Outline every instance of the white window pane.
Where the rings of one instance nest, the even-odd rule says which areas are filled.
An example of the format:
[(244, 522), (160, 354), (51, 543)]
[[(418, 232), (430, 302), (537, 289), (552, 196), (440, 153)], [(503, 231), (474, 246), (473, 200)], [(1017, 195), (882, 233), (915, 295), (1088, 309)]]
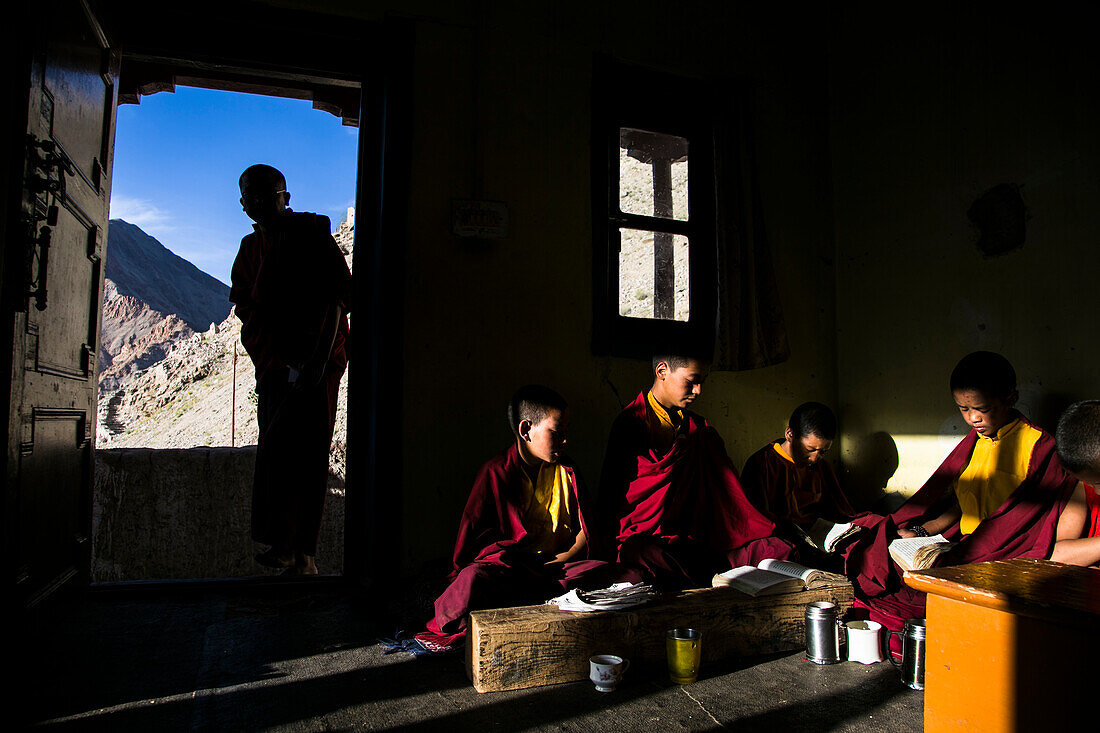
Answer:
[(619, 232), (620, 240), (619, 263), (619, 292), (618, 309), (621, 316), (636, 318), (687, 321), (689, 317), (689, 239), (685, 236), (650, 231), (620, 228)]
[(688, 142), (686, 138), (630, 128), (620, 128), (619, 169), (619, 208), (624, 213), (687, 221), (689, 217), (688, 206)]

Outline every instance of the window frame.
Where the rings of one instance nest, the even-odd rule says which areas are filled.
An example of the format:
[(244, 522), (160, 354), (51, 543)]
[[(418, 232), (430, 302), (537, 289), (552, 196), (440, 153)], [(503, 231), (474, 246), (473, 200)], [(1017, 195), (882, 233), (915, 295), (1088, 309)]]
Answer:
[[(593, 295), (593, 352), (598, 355), (648, 358), (659, 351), (708, 355), (713, 350), (718, 299), (717, 254), (715, 245), (713, 141), (703, 82), (623, 64), (597, 56), (593, 70), (592, 145)], [(619, 281), (620, 227), (688, 237), (689, 246), (689, 316), (687, 321), (629, 317), (619, 315)], [(685, 138), (688, 142), (688, 217), (687, 221), (621, 212), (619, 194), (620, 128), (631, 128)]]

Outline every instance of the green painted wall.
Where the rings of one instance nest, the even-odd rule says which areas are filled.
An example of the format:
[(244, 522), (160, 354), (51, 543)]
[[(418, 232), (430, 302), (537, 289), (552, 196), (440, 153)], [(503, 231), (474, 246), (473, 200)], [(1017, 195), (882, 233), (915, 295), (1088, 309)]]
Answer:
[[(768, 19), (725, 7), (716, 15), (645, 1), (619, 5), (619, 12), (547, 4), (544, 10), (513, 11), (503, 3), (488, 3), (460, 24), (421, 20), (417, 25), (413, 192), (404, 318), (406, 341), (403, 366), (405, 382), (404, 531), (403, 566), (408, 572), (450, 553), (458, 520), (477, 466), (511, 441), (503, 411), (513, 389), (526, 382), (543, 382), (558, 388), (573, 405), (569, 450), (595, 490), (609, 426), (621, 407), (651, 381), (648, 364), (591, 356), (590, 83), (595, 52), (668, 71), (717, 79), (747, 78), (755, 84), (759, 156), (764, 204), (793, 355), (788, 364), (752, 372), (711, 375), (698, 408), (718, 427), (736, 464), (780, 432), (791, 409), (806, 398), (833, 402), (836, 386), (834, 340), (834, 259), (828, 181), (826, 76), (821, 60), (825, 46), (810, 26), (796, 33)], [(481, 198), (506, 202), (512, 219), (509, 239), (473, 244), (450, 236), (450, 199)]]
[[(1091, 294), (1100, 266), (1096, 234), (1100, 225), (1100, 101), (1096, 44), (1083, 37), (1084, 20), (1045, 12), (1042, 18), (1005, 18), (961, 10), (948, 17), (912, 19), (882, 35), (851, 12), (834, 19), (830, 45), (830, 138), (837, 251), (837, 348), (843, 451), (851, 482), (869, 499), (884, 486), (896, 445), (898, 468), (887, 488), (907, 493), (919, 487), (964, 431), (947, 386), (950, 371), (961, 356), (978, 349), (998, 351), (1010, 359), (1018, 373), (1022, 411), (1048, 429), (1069, 401), (1100, 396), (1100, 373), (1093, 367), (1100, 353)], [(1022, 249), (988, 259), (977, 249), (978, 231), (967, 219), (967, 210), (980, 194), (1001, 183), (1017, 184), (1030, 214)]]

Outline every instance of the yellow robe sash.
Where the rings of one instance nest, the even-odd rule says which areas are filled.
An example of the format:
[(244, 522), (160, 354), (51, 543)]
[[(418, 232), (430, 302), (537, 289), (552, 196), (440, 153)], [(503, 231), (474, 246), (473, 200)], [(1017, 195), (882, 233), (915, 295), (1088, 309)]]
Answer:
[(527, 533), (524, 543), (524, 549), (539, 554), (543, 553), (556, 554), (569, 548), (572, 544), (579, 527), (578, 511), (566, 468), (560, 464), (542, 463), (535, 483), (524, 472), (521, 503), (526, 507), (523, 520)]
[(648, 392), (646, 397), (652, 416), (657, 419), (648, 420), (650, 431), (651, 440), (659, 456), (664, 456), (670, 449), (683, 428), (684, 420), (682, 410), (668, 410), (664, 407), (653, 397), (652, 392)]
[(963, 534), (973, 533), (980, 522), (992, 514), (1019, 486), (1027, 475), (1033, 449), (1042, 435), (1041, 431), (1018, 418), (999, 429), (995, 437), (989, 437), (979, 434), (969, 462), (957, 480), (955, 490), (962, 513), (960, 529)]

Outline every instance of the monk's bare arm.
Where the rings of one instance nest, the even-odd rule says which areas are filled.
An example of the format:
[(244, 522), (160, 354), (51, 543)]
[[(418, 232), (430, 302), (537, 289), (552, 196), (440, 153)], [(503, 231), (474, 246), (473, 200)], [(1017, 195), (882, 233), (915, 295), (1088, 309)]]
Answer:
[(1084, 484), (1079, 482), (1076, 487), (1070, 500), (1060, 516), (1056, 530), (1056, 542), (1050, 559), (1059, 562), (1087, 567), (1100, 563), (1100, 537), (1083, 537), (1087, 518), (1086, 498), (1084, 492), (1088, 490)]
[(563, 564), (580, 558), (587, 546), (587, 537), (583, 528), (578, 534), (572, 547), (564, 552), (558, 554), (551, 560), (546, 564)]
[[(925, 522), (921, 525), (929, 536), (939, 534), (947, 530), (961, 519), (962, 515), (962, 511), (958, 504), (957, 500), (953, 500), (951, 506), (939, 516), (934, 519)], [(902, 528), (898, 532), (899, 537), (906, 538), (910, 538), (919, 536), (910, 529)]]

